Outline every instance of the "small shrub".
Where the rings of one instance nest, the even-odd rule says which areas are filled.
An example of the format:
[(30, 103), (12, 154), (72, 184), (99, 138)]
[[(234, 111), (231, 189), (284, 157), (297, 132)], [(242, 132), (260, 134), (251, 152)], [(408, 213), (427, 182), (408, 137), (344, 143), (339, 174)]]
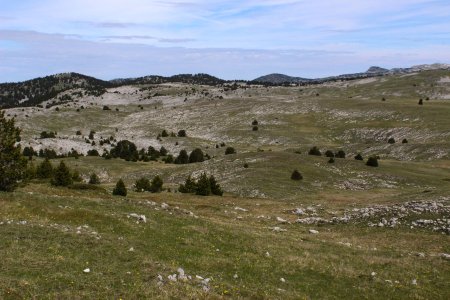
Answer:
[(168, 137), (169, 135), (167, 131), (165, 130), (163, 130), (161, 134), (161, 137)]
[(103, 106), (103, 110), (107, 111), (105, 110), (111, 110), (108, 106), (104, 105), (106, 106)]
[(122, 179), (118, 179), (120, 180), (116, 183), (115, 189), (114, 187), (112, 194), (115, 195), (122, 196), (126, 196), (127, 194), (127, 190), (125, 185)]
[(321, 156), (322, 154), (320, 150), (319, 150), (317, 146), (315, 146), (311, 148), (308, 153), (310, 155)]
[(335, 163), (335, 159), (332, 157), (330, 157), (328, 161), (328, 163)]
[(258, 126), (253, 126), (252, 129), (252, 131), (258, 131)]
[(408, 141), (405, 137), (402, 141), (403, 145), (404, 144), (408, 143)]
[(177, 135), (179, 136), (177, 137), (186, 137), (187, 135), (185, 130), (179, 130)]
[(227, 147), (225, 151), (225, 155), (234, 154), (236, 154), (236, 150), (232, 147)]
[(82, 180), (82, 179), (78, 171), (75, 170), (72, 174), (72, 180), (75, 182), (81, 182)]
[(211, 194), (211, 187), (210, 182), (206, 174), (207, 173), (202, 173), (197, 183), (196, 195), (207, 196)]
[(204, 160), (204, 155), (201, 149), (197, 148), (191, 152), (191, 153), (189, 157), (189, 163), (203, 162)]
[(345, 152), (343, 150), (339, 150), (336, 154), (335, 157), (340, 158), (345, 158), (346, 156)]
[(291, 175), (291, 179), (294, 180), (302, 180), (303, 178), (303, 177), (299, 171), (298, 170), (294, 170)]
[(156, 175), (152, 180), (150, 186), (150, 191), (153, 193), (158, 193), (162, 191), (163, 183), (163, 181), (160, 176)]
[(374, 167), (378, 167), (379, 163), (378, 165), (378, 161), (377, 157), (373, 156), (369, 157), (367, 162), (366, 165), (369, 166)]
[(253, 126), (257, 126), (258, 125), (258, 121), (256, 119), (254, 120), (253, 120), (252, 124)]
[(175, 160), (174, 163), (177, 164), (185, 164), (189, 163), (189, 157), (186, 150), (182, 149), (184, 150), (181, 150), (178, 156)]
[(245, 168), (249, 168), (249, 164), (248, 163), (244, 163), (243, 167)]
[(63, 161), (61, 161), (59, 165), (54, 171), (53, 178), (51, 182), (52, 185), (57, 186), (67, 186), (73, 183), (72, 175), (71, 175), (70, 171)]
[(99, 152), (95, 149), (90, 149), (92, 150), (88, 150), (87, 155), (88, 156), (99, 156)]
[(331, 158), (335, 156), (333, 151), (329, 150), (328, 149), (325, 153), (326, 158), (327, 157), (330, 157)]
[(89, 182), (87, 183), (92, 184), (100, 184), (100, 180), (98, 176), (97, 177), (96, 173), (93, 173), (90, 175)]
[(53, 175), (53, 168), (48, 158), (47, 158), (39, 165), (38, 166), (36, 170), (36, 174), (38, 178), (43, 179), (51, 178)]
[(149, 191), (150, 189), (150, 182), (147, 178), (143, 177), (142, 177), (136, 181), (135, 184), (135, 191), (140, 192)]
[(179, 192), (184, 193), (193, 193), (196, 191), (197, 187), (197, 183), (192, 179), (190, 175), (189, 175), (185, 181), (185, 183), (180, 185), (178, 189)]
[(390, 144), (394, 144), (396, 142), (394, 138), (392, 137), (388, 139), (388, 143)]
[(418, 103), (419, 105), (423, 105), (423, 99), (420, 99)]
[(211, 189), (211, 193), (214, 195), (221, 196), (223, 195), (223, 191), (213, 175), (212, 174), (209, 178), (209, 181)]
[(355, 160), (359, 160), (362, 161), (363, 159), (362, 155), (359, 153), (354, 157)]

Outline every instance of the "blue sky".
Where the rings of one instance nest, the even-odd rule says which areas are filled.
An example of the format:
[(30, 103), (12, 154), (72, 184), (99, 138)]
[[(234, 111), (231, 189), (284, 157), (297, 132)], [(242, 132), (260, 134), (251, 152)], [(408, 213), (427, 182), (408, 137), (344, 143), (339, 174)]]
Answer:
[(346, 0), (318, 0), (314, 1), (294, 0), (168, 0), (76, 0), (68, 1), (46, 0), (0, 0), (0, 82), (18, 81), (56, 73), (73, 71), (105, 79), (142, 76), (151, 74), (168, 75), (183, 73), (207, 73), (226, 79), (250, 79), (273, 72), (309, 78), (363, 71), (374, 64), (389, 68), (436, 62), (450, 63), (450, 1), (446, 0)]

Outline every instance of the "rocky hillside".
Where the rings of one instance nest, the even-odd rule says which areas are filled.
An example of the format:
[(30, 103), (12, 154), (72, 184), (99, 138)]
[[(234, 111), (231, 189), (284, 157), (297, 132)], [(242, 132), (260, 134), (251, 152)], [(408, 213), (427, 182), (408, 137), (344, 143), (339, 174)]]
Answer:
[[(63, 73), (16, 83), (6, 83), (0, 84), (0, 107), (33, 106), (41, 104), (43, 102), (55, 97), (60, 93), (68, 90), (80, 88), (82, 90), (77, 93), (82, 93), (78, 96), (97, 96), (102, 94), (105, 92), (105, 88), (111, 87), (112, 83), (76, 73)], [(72, 96), (66, 95), (62, 101), (66, 100), (70, 101)]]

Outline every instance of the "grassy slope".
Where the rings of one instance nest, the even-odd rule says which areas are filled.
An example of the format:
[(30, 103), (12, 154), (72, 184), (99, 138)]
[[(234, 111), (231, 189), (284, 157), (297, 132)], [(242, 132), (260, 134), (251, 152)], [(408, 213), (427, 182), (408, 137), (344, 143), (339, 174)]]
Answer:
[[(282, 217), (292, 222), (297, 218), (288, 211), (300, 206), (320, 205), (324, 212), (416, 200), (433, 200), (450, 195), (448, 143), (450, 103), (437, 97), (448, 92), (448, 87), (437, 82), (449, 73), (433, 71), (405, 77), (391, 77), (363, 84), (340, 84), (299, 88), (254, 88), (243, 91), (223, 93), (225, 101), (194, 97), (185, 102), (166, 105), (147, 103), (141, 111), (136, 105), (109, 105), (114, 111), (102, 111), (98, 104), (76, 113), (76, 106), (62, 107), (60, 112), (42, 112), (14, 109), (9, 112), (17, 115), (25, 142), (45, 130), (53, 130), (74, 140), (75, 130), (96, 130), (98, 135), (156, 142), (155, 137), (163, 129), (172, 130), (187, 129), (189, 138), (166, 138), (160, 143), (175, 153), (183, 148), (191, 149), (198, 146), (215, 157), (205, 163), (186, 165), (167, 165), (159, 162), (137, 163), (88, 157), (65, 160), (68, 165), (86, 176), (93, 171), (100, 175), (105, 191), (80, 191), (52, 188), (46, 183), (33, 182), (11, 194), (0, 193), (0, 270), (0, 298), (217, 298), (229, 295), (234, 298), (366, 298), (445, 299), (449, 297), (450, 265), (438, 255), (450, 252), (448, 235), (402, 226), (395, 228), (370, 228), (365, 225), (322, 225), (278, 224), (275, 217)], [(204, 171), (215, 175), (227, 192), (225, 197), (198, 197), (167, 192), (157, 195), (130, 192), (126, 199), (109, 195), (114, 183), (121, 176), (129, 187), (139, 177), (161, 174), (167, 187), (174, 189), (189, 174)], [(204, 293), (199, 282), (168, 283), (159, 289), (156, 276), (173, 274), (180, 266), (189, 274), (213, 278), (210, 293)], [(312, 144), (324, 149), (344, 149), (351, 157), (329, 165), (326, 158), (305, 155)], [(366, 156), (376, 154), (382, 157), (379, 168), (371, 168), (351, 158), (357, 151)], [(179, 98), (186, 87), (172, 88), (164, 86), (152, 90)], [(239, 154), (223, 156), (224, 148), (215, 149), (215, 144), (223, 141), (236, 148)], [(147, 215), (148, 222), (138, 224), (126, 215), (133, 212)], [(302, 182), (290, 181), (289, 176), (296, 167), (305, 176)], [(386, 138), (409, 139), (409, 144), (386, 144)], [(146, 201), (170, 204), (169, 211), (150, 205)], [(250, 131), (253, 118), (260, 122), (258, 132)], [(288, 230), (279, 234), (270, 230), (275, 225)], [(418, 98), (432, 97), (422, 106), (417, 105)], [(176, 206), (193, 212), (199, 218), (192, 218)], [(319, 235), (308, 234), (310, 228), (319, 229)], [(426, 257), (417, 257), (416, 252), (424, 252)], [(234, 210), (237, 205), (249, 211)], [(92, 273), (82, 273), (87, 266)], [(417, 278), (417, 286), (410, 283)], [(246, 161), (249, 169), (242, 168)]]

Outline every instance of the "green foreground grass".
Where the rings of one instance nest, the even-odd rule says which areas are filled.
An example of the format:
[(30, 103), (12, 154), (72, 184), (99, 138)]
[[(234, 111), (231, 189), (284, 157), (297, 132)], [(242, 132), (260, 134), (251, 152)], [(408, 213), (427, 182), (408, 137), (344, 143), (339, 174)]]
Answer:
[[(273, 200), (237, 198), (233, 196), (219, 197), (199, 197), (174, 193), (150, 194), (130, 193), (129, 198), (113, 197), (107, 193), (95, 191), (80, 191), (51, 187), (45, 183), (35, 183), (22, 188), (11, 194), (0, 194), (0, 242), (0, 298), (9, 299), (35, 298), (110, 298), (119, 299), (154, 298), (263, 298), (271, 299), (334, 298), (359, 299), (363, 298), (446, 299), (450, 294), (450, 265), (437, 254), (450, 252), (449, 236), (423, 230), (372, 228), (361, 225), (343, 225), (311, 226), (295, 224), (283, 226), (288, 232), (272, 232), (269, 227), (278, 226), (276, 220), (258, 219), (257, 214), (278, 215), (292, 220), (292, 215), (282, 212), (285, 205)], [(187, 274), (212, 278), (209, 293), (204, 292), (201, 285), (194, 280), (186, 282), (167, 282), (167, 277), (181, 267)], [(147, 223), (136, 223), (135, 219), (127, 217), (129, 213), (146, 214)], [(151, 205), (147, 201), (170, 204), (168, 210)], [(158, 273), (165, 278), (166, 283), (161, 287), (157, 285)], [(321, 233), (313, 236), (307, 232), (311, 228), (317, 228)], [(183, 213), (180, 209), (191, 210), (198, 218)], [(235, 211), (236, 206), (247, 208), (248, 212)], [(417, 257), (416, 252), (424, 252), (426, 257)], [(90, 273), (83, 273), (84, 268), (90, 268)], [(416, 278), (417, 286), (411, 283)]]

